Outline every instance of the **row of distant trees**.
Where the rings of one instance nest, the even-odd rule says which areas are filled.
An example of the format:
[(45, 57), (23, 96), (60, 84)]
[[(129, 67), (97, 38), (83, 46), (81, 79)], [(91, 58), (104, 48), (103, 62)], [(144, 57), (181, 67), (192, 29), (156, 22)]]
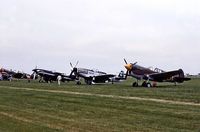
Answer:
[(194, 75), (186, 74), (187, 77), (198, 78), (200, 78), (200, 73), (196, 74), (198, 75)]

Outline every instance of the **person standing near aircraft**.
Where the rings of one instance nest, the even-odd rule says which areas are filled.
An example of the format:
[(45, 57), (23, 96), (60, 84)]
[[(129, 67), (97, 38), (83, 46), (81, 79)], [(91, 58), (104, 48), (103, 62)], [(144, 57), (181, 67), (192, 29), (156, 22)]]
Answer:
[(60, 87), (61, 80), (62, 78), (59, 74), (57, 78), (58, 84)]
[(46, 83), (50, 83), (54, 81), (58, 81), (58, 75), (59, 77), (60, 75), (59, 79), (60, 78), (59, 80), (63, 82), (68, 81), (74, 81), (77, 79), (73, 77), (75, 76), (72, 76), (71, 74), (68, 76), (63, 73), (50, 71), (49, 70), (41, 69), (34, 69), (32, 70), (33, 72), (32, 76), (34, 80), (34, 75), (35, 77), (36, 78), (40, 78), (39, 82), (41, 82), (45, 81)]

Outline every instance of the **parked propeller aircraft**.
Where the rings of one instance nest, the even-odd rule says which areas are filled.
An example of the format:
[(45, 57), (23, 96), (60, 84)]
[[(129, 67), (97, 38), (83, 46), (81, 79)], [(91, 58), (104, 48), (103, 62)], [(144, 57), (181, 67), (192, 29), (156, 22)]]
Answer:
[(148, 87), (152, 87), (152, 83), (151, 85), (150, 81), (159, 82), (171, 82), (176, 84), (177, 83), (182, 83), (182, 82), (190, 80), (190, 78), (185, 78), (184, 73), (182, 69), (171, 71), (166, 72), (162, 70), (157, 68), (153, 70), (137, 65), (137, 62), (133, 63), (127, 63), (126, 59), (124, 59), (125, 63), (126, 63), (125, 67), (127, 70), (126, 77), (129, 76), (131, 76), (137, 79), (137, 82), (135, 82), (131, 85), (134, 86), (138, 86), (138, 80), (145, 80), (142, 84), (142, 86)]
[(19, 71), (17, 72), (10, 70), (6, 70), (8, 69), (1, 68), (0, 71), (0, 80), (12, 80), (12, 78), (21, 79), (25, 79), (30, 78), (30, 75), (26, 73), (20, 72)]
[(59, 75), (60, 77), (61, 75), (61, 80), (62, 82), (69, 81), (74, 81), (76, 80), (76, 76), (72, 75), (72, 73), (68, 76), (63, 73), (50, 71), (51, 70), (39, 69), (36, 68), (32, 70), (33, 72), (32, 77), (35, 81), (36, 76), (39, 75), (41, 77), (39, 81), (39, 82), (43, 81), (48, 82), (57, 81)]
[(86, 84), (90, 85), (93, 84), (100, 83), (113, 82), (111, 83), (115, 82), (119, 82), (119, 81), (124, 79), (125, 81), (125, 74), (122, 73), (124, 72), (120, 72), (119, 76), (116, 77), (116, 76), (112, 74), (108, 74), (104, 72), (96, 70), (89, 69), (83, 68), (77, 68), (78, 63), (78, 61), (74, 67), (73, 66), (71, 62), (70, 65), (72, 68), (72, 72), (78, 79), (79, 77), (79, 81), (76, 83), (79, 85), (81, 84), (80, 79), (81, 78), (83, 78)]
[(0, 80), (11, 80), (12, 76), (12, 75), (15, 73), (10, 70), (6, 70), (8, 69), (1, 68), (0, 71)]

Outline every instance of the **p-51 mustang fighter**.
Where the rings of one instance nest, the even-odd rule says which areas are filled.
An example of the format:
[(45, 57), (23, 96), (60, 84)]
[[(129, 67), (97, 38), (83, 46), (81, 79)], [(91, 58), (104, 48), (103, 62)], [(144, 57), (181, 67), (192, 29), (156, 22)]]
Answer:
[(186, 78), (182, 69), (171, 71), (166, 72), (157, 68), (153, 70), (137, 65), (137, 62), (128, 64), (126, 60), (124, 58), (125, 63), (126, 63), (125, 67), (127, 70), (126, 77), (129, 76), (131, 76), (137, 79), (137, 82), (135, 82), (133, 83), (133, 87), (138, 85), (138, 80), (145, 80), (142, 84), (142, 86), (146, 87), (150, 87), (152, 86), (150, 82), (150, 81), (159, 82), (171, 82), (176, 84), (177, 83), (182, 83), (182, 82), (190, 80), (190, 78)]
[[(83, 78), (86, 84), (90, 85), (93, 84), (100, 83), (113, 82), (111, 83), (115, 82), (119, 82), (121, 78), (122, 81), (122, 77), (124, 80), (122, 73), (120, 74), (121, 76), (116, 77), (116, 76), (112, 74), (108, 74), (104, 72), (96, 70), (94, 70), (83, 68), (76, 68), (76, 67), (78, 63), (78, 61), (74, 67), (73, 66), (71, 62), (70, 64), (72, 68), (72, 73), (78, 78)], [(81, 84), (80, 80), (76, 83), (79, 85)]]
[(39, 82), (43, 81), (44, 80), (45, 82), (49, 82), (56, 81), (58, 80), (58, 76), (62, 77), (61, 78), (62, 83), (63, 82), (68, 81), (75, 81), (76, 79), (76, 77), (72, 75), (72, 73), (68, 76), (63, 73), (50, 71), (49, 70), (39, 69), (38, 70), (37, 68), (32, 70), (33, 72), (32, 77), (35, 81), (35, 79), (38, 74), (41, 78)]

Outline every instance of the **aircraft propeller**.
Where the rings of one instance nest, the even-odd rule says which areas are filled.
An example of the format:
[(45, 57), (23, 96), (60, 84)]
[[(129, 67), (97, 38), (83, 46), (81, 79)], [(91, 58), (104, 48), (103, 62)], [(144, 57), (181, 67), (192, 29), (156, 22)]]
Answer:
[[(127, 79), (129, 72), (127, 69), (125, 79)], [(124, 57), (124, 61), (127, 66), (128, 64), (125, 58)]]
[(126, 72), (125, 79), (127, 79), (129, 73), (128, 69)]
[(76, 65), (77, 66), (79, 62), (80, 61), (77, 61), (75, 66), (73, 66), (73, 65), (70, 61), (71, 71), (70, 75), (71, 77), (74, 72), (76, 79), (77, 77), (76, 73), (77, 71)]
[(132, 67), (133, 66), (137, 64), (137, 62), (133, 63), (127, 63), (126, 59), (124, 57), (124, 61), (126, 65), (125, 66), (127, 70), (125, 78), (126, 80), (129, 73), (130, 74)]
[(70, 61), (70, 65), (73, 70), (73, 66), (71, 62)]
[(78, 60), (75, 66), (76, 67), (78, 65), (79, 61)]
[(77, 61), (75, 66), (73, 66), (73, 65), (70, 61), (71, 71), (71, 75), (72, 73), (77, 71), (77, 68), (76, 68), (79, 62), (80, 61)]
[(132, 64), (135, 65), (138, 63), (136, 62), (134, 63)]
[(73, 65), (70, 61), (70, 65), (73, 71), (74, 67), (75, 69), (77, 65), (78, 65), (79, 61), (77, 61), (75, 66), (73, 66)]
[[(124, 59), (125, 64), (128, 64), (125, 58)], [(129, 64), (136, 65), (137, 63), (136, 61), (135, 63), (132, 64), (132, 63)]]
[(125, 58), (124, 59), (125, 64), (128, 64)]

